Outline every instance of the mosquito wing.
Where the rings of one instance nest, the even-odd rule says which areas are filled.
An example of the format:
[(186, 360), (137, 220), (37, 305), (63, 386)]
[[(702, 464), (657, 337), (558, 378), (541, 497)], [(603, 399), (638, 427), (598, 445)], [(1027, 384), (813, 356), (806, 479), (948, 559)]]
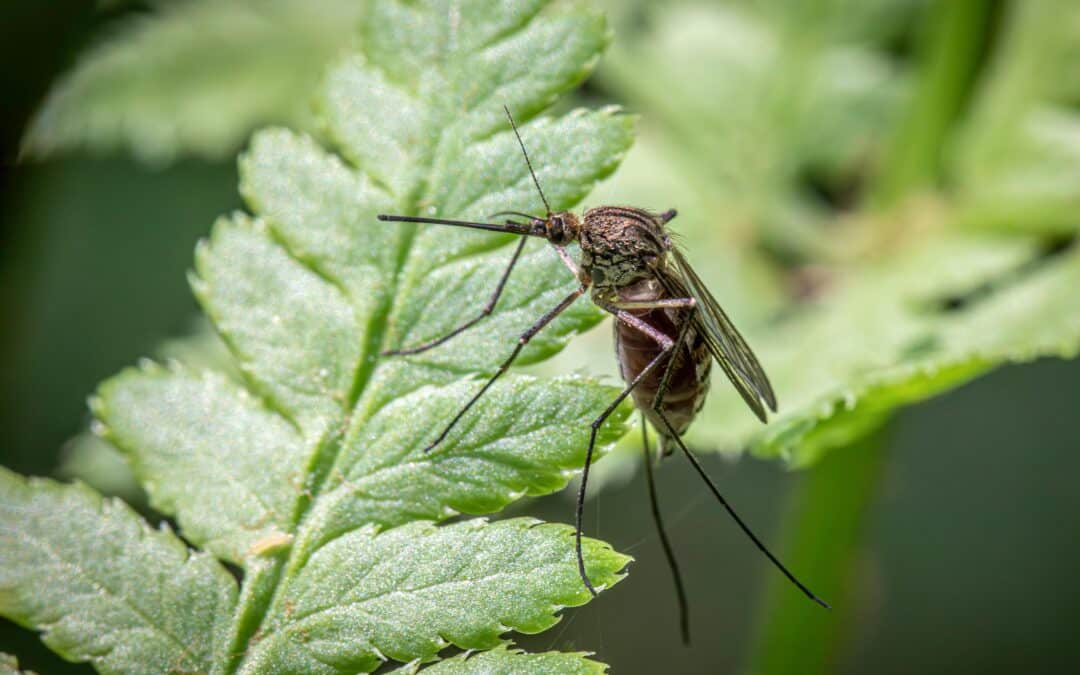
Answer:
[(660, 280), (668, 292), (683, 297), (689, 296), (694, 298), (697, 304), (693, 317), (695, 327), (702, 336), (710, 352), (747, 404), (762, 421), (767, 421), (764, 404), (775, 413), (777, 409), (777, 403), (773, 389), (762, 367), (748, 345), (682, 254), (676, 247), (670, 251), (675, 264), (672, 269), (665, 270), (660, 273)]

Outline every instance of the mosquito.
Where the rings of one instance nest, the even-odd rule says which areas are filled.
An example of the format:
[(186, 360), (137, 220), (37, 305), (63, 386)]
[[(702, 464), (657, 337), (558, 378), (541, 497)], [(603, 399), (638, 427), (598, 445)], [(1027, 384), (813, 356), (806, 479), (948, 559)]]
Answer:
[[(673, 578), (679, 604), (681, 636), (689, 644), (688, 606), (684, 586), (669, 538), (664, 527), (655, 488), (646, 421), (659, 433), (659, 457), (667, 457), (676, 445), (742, 531), (785, 577), (809, 598), (827, 609), (829, 605), (798, 580), (770, 551), (739, 516), (681, 438), (703, 406), (708, 390), (711, 365), (714, 359), (750, 409), (764, 423), (767, 419), (766, 408), (776, 413), (777, 401), (772, 386), (756, 357), (672, 239), (666, 225), (677, 216), (674, 209), (659, 213), (627, 206), (601, 206), (587, 210), (582, 218), (569, 211), (553, 212), (534, 171), (521, 135), (508, 108), (503, 106), (545, 210), (544, 218), (510, 210), (494, 214), (489, 219), (512, 216), (498, 223), (380, 214), (380, 221), (445, 225), (516, 234), (521, 236), (491, 296), (480, 312), (443, 336), (412, 347), (386, 351), (383, 356), (417, 354), (448, 342), (492, 313), (529, 236), (546, 239), (579, 285), (521, 334), (512, 352), (424, 451), (430, 453), (506, 371), (533, 337), (590, 289), (593, 303), (613, 315), (616, 353), (625, 388), (592, 423), (575, 510), (577, 568), (586, 589), (595, 597), (597, 593), (586, 572), (581, 546), (585, 494), (598, 430), (628, 395), (641, 413), (646, 474), (652, 516)], [(575, 261), (566, 248), (576, 240), (580, 247), (580, 262)]]

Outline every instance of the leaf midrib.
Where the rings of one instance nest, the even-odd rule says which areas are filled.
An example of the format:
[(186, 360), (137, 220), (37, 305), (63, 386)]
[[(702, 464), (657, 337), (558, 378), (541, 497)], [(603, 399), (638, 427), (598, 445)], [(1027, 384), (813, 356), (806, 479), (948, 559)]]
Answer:
[[(309, 475), (313, 475), (311, 497), (301, 497), (296, 507), (294, 519), (296, 534), (304, 530), (314, 505), (323, 495), (327, 479), (338, 465), (348, 430), (355, 427), (357, 414), (371, 412), (356, 409), (372, 381), (379, 364), (378, 354), (384, 349), (389, 321), (404, 287), (403, 280), (410, 270), (407, 265), (417, 234), (416, 225), (403, 226), (403, 233), (394, 260), (393, 280), (368, 320), (365, 343), (346, 402), (341, 408), (343, 415), (341, 427), (328, 429), (318, 443), (307, 466)], [(290, 548), (287, 560), (272, 571), (274, 577), (270, 598), (254, 597), (252, 601), (265, 604), (247, 635), (238, 636), (244, 650), (232, 650), (240, 656), (231, 660), (229, 672), (237, 672), (242, 665), (252, 636), (261, 630), (272, 610), (279, 604), (288, 581), (317, 549), (309, 551), (301, 544), (306, 541), (297, 536), (297, 545)], [(425, 163), (426, 170), (404, 201), (404, 213), (416, 213), (428, 188), (427, 182), (441, 156), (448, 131), (456, 127), (452, 124), (441, 126), (432, 150)], [(290, 256), (307, 269), (313, 268), (308, 261), (298, 258), (290, 252)], [(260, 638), (261, 643), (278, 631), (275, 626)], [(533, 20), (535, 15), (514, 28), (518, 31)], [(378, 67), (372, 59), (366, 57), (367, 67)], [(237, 605), (237, 617), (243, 613), (243, 607)], [(365, 414), (363, 419), (370, 419), (370, 414)], [(334, 440), (327, 435), (337, 435)], [(451, 117), (443, 114), (440, 119)]]

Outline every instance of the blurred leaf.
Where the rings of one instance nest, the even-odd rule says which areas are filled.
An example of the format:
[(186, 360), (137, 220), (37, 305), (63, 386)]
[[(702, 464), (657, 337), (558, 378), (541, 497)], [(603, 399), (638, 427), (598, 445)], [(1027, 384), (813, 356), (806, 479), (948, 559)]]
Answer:
[[(318, 105), (322, 130), (337, 152), (300, 133), (277, 128), (258, 133), (241, 163), (241, 190), (255, 214), (221, 218), (197, 253), (192, 287), (236, 366), (231, 377), (201, 363), (159, 365), (147, 362), (102, 383), (92, 404), (100, 433), (123, 451), (156, 509), (175, 518), (186, 540), (243, 569), (244, 581), (224, 646), (219, 638), (188, 670), (263, 672), (356, 672), (388, 659), (426, 661), (451, 644), (466, 649), (495, 648), (506, 630), (538, 632), (557, 622), (559, 609), (591, 599), (578, 574), (572, 529), (519, 520), (491, 524), (476, 520), (439, 528), (431, 521), (496, 511), (520, 497), (559, 490), (583, 464), (590, 422), (619, 391), (581, 376), (546, 381), (519, 374), (502, 377), (433, 453), (423, 450), (477, 389), (526, 328), (578, 286), (544, 241), (527, 248), (505, 294), (481, 330), (410, 358), (379, 357), (380, 351), (436, 337), (479, 310), (503, 270), (516, 237), (382, 222), (375, 215), (386, 212), (476, 218), (500, 209), (536, 210), (539, 199), (500, 104), (514, 110), (552, 207), (569, 208), (615, 168), (632, 141), (632, 120), (609, 109), (533, 120), (548, 104), (587, 75), (608, 37), (603, 19), (574, 5), (537, 1), (504, 6), (482, 0), (444, 9), (441, 3), (373, 2), (361, 31), (360, 50), (331, 69)], [(573, 334), (599, 321), (600, 312), (583, 300), (546, 327), (521, 355), (523, 364), (557, 353)], [(586, 540), (586, 566), (597, 587), (611, 586), (629, 560), (601, 542)], [(625, 430), (625, 406), (597, 438), (601, 455)], [(180, 608), (183, 621), (210, 623), (200, 612)]]
[(419, 672), (429, 675), (468, 675), (478, 673), (489, 675), (508, 675), (525, 672), (535, 675), (583, 675), (603, 673), (608, 669), (602, 664), (588, 659), (584, 653), (568, 653), (550, 652), (531, 654), (511, 649), (504, 645), (484, 652), (462, 654), (445, 660), (421, 670), (418, 663), (412, 663), (393, 672), (405, 675), (414, 675)]
[(975, 88), (980, 61), (989, 45), (994, 12), (991, 3), (976, 1), (933, 3), (924, 11), (915, 37), (917, 44), (914, 66), (912, 94), (885, 150), (882, 165), (868, 191), (864, 205), (876, 210), (892, 209), (909, 197), (930, 191), (942, 184), (944, 155), (948, 141)]
[(56, 84), (31, 124), (24, 140), (24, 152), (37, 157), (83, 148), (98, 151), (123, 149), (148, 162), (165, 163), (185, 154), (220, 160), (235, 153), (256, 126), (273, 122), (308, 126), (312, 117), (309, 106), (326, 63), (352, 43), (365, 0), (192, 0), (185, 2), (154, 2), (152, 13), (122, 18), (107, 37), (83, 54), (75, 68)]
[[(114, 446), (87, 429), (69, 440), (63, 448), (56, 475), (63, 478), (79, 479), (105, 495), (120, 497), (129, 503), (140, 507), (146, 503), (147, 497), (126, 459)], [(227, 348), (205, 318), (200, 317), (194, 320), (187, 335), (166, 340), (156, 350), (157, 357), (166, 362), (177, 362), (190, 371), (211, 371), (219, 373), (237, 382), (241, 381), (241, 376)]]
[(200, 371), (213, 371), (221, 373), (238, 382), (243, 379), (232, 358), (228, 348), (205, 317), (200, 316), (193, 319), (185, 335), (166, 340), (157, 348), (156, 353), (158, 359), (168, 362), (176, 362), (191, 370)]
[(104, 499), (83, 485), (64, 486), (44, 479), (24, 479), (0, 467), (0, 613), (28, 627), (43, 631), (45, 644), (69, 660), (91, 661), (101, 673), (204, 671), (224, 647), (230, 614), (236, 601), (236, 584), (230, 574), (209, 555), (192, 552), (167, 529), (154, 530), (121, 501)]
[[(901, 202), (889, 213), (877, 213), (867, 206), (880, 155), (909, 116), (908, 68), (887, 53), (892, 31), (921, 9), (916, 1), (729, 2), (719, 6), (682, 2), (664, 10), (623, 10), (632, 39), (622, 39), (602, 72), (604, 82), (661, 121), (644, 139), (656, 147), (648, 156), (632, 152), (618, 182), (604, 193), (613, 202), (635, 200), (640, 196), (680, 207), (673, 229), (691, 241), (691, 259), (739, 324), (770, 374), (780, 399), (780, 414), (762, 429), (725, 386), (716, 386), (705, 411), (689, 432), (700, 446), (732, 450), (748, 445), (763, 456), (782, 456), (803, 466), (829, 448), (855, 442), (899, 407), (951, 388), (1002, 363), (1046, 355), (1071, 356), (1077, 351), (1077, 311), (1067, 302), (1076, 280), (1075, 253), (1040, 259), (1041, 241), (997, 239), (958, 232), (970, 225), (1008, 225), (1016, 229), (1046, 231), (1051, 224), (1074, 226), (1079, 182), (1071, 148), (1072, 118), (1060, 105), (1075, 93), (1070, 75), (1080, 51), (1070, 48), (1079, 23), (1056, 2), (1012, 7), (1003, 45), (985, 75), (981, 99), (960, 143), (945, 143), (945, 150), (957, 150), (957, 180), (947, 184), (937, 204)], [(944, 121), (946, 130), (929, 144), (936, 170), (943, 157), (942, 140), (953, 140), (955, 110)], [(1011, 143), (1017, 129), (1039, 119), (1039, 133)], [(931, 308), (970, 293), (972, 300), (954, 311)], [(650, 175), (668, 175), (651, 192), (643, 187)], [(1040, 101), (1056, 102), (1051, 115)]]
[(22, 670), (19, 668), (18, 659), (14, 656), (0, 651), (0, 675), (36, 675), (35, 671)]
[(834, 280), (837, 290), (819, 306), (756, 335), (752, 343), (780, 395), (781, 411), (767, 427), (760, 427), (727, 390), (716, 393), (691, 434), (733, 448), (749, 443), (757, 455), (783, 457), (795, 465), (807, 465), (829, 448), (851, 443), (886, 419), (898, 407), (922, 400), (1007, 362), (1024, 362), (1043, 356), (1074, 357), (1080, 347), (1080, 314), (1075, 303), (1075, 289), (1080, 287), (1080, 251), (1076, 247), (1048, 256), (1033, 242), (972, 235), (934, 233), (896, 257), (863, 265)]
[(968, 226), (1005, 228), (1029, 232), (1076, 232), (1079, 221), (1076, 215), (1080, 209), (1080, 115), (1074, 107), (1080, 92), (1080, 47), (1080, 6), (1073, 2), (1051, 0), (1044, 2), (1010, 4), (1001, 42), (988, 71), (969, 120), (959, 138), (952, 167), (957, 181), (961, 223)]
[(862, 172), (873, 159), (904, 95), (905, 79), (873, 43), (864, 28), (878, 12), (904, 10), (910, 3), (848, 1), (795, 3), (679, 3), (662, 11), (648, 11), (651, 29), (619, 40), (600, 73), (605, 83), (667, 125), (676, 144), (673, 155), (699, 195), (707, 195), (712, 205), (703, 214), (693, 215), (744, 248), (765, 239), (771, 247), (814, 256), (828, 247), (814, 227), (830, 216), (825, 204), (808, 190), (803, 177), (810, 172), (829, 180), (834, 176)]
[(146, 503), (146, 496), (134, 475), (125, 457), (112, 445), (88, 429), (69, 440), (63, 447), (59, 464), (55, 471), (57, 477), (82, 481), (104, 496), (118, 497), (135, 507)]

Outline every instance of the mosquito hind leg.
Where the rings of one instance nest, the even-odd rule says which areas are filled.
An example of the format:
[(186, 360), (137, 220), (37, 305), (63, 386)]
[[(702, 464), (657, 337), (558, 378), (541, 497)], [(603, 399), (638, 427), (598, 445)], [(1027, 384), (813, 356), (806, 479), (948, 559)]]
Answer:
[[(710, 490), (743, 532), (755, 545), (782, 573), (790, 581), (812, 600), (827, 609), (831, 608), (826, 602), (817, 596), (791, 573), (769, 550), (758, 538), (724, 497), (697, 458), (689, 449), (671, 424), (663, 410), (663, 398), (669, 386), (672, 368), (670, 366), (665, 371), (651, 406), (664, 428), (661, 432), (668, 441), (673, 441), (688, 459), (695, 470), (706, 484)], [(683, 336), (691, 322), (688, 315), (678, 335)]]
[(665, 427), (667, 432), (717, 499), (743, 532), (786, 578), (798, 588), (809, 598), (826, 609), (831, 609), (830, 605), (815, 594), (792, 574), (768, 549), (741, 518), (721, 493), (695, 455), (690, 451), (681, 438), (675, 431), (660, 406), (654, 403), (653, 409)]
[(379, 355), (386, 356), (411, 355), (421, 353), (444, 343), (463, 332), (491, 314), (504, 289), (511, 272), (518, 260), (527, 240), (527, 236), (522, 235), (516, 247), (508, 265), (502, 275), (493, 293), (478, 315), (464, 322), (446, 334), (413, 347), (384, 351)]
[[(668, 564), (676, 590), (679, 607), (680, 623), (680, 632), (683, 644), (690, 645), (688, 603), (679, 568), (669, 539), (663, 526), (654, 482), (652, 462), (649, 451), (644, 411), (642, 411), (643, 443), (645, 450), (645, 469), (651, 509), (655, 524)], [(653, 411), (662, 408), (663, 400), (669, 386), (676, 362), (674, 355), (669, 361), (664, 371), (652, 404)], [(688, 310), (677, 335), (675, 345), (682, 345), (692, 325), (690, 312)], [(667, 434), (660, 432), (660, 457), (668, 457), (671, 453), (670, 440)], [(690, 309), (694, 308), (693, 300), (684, 306)], [(671, 425), (664, 419), (667, 429), (671, 431)]]
[(672, 545), (666, 533), (660, 511), (654, 479), (651, 454), (649, 448), (647, 425), (644, 412), (641, 412), (642, 438), (646, 482), (649, 496), (651, 512), (657, 532), (671, 572), (676, 591), (679, 606), (680, 630), (683, 644), (690, 645), (688, 609), (688, 604), (683, 583)]

